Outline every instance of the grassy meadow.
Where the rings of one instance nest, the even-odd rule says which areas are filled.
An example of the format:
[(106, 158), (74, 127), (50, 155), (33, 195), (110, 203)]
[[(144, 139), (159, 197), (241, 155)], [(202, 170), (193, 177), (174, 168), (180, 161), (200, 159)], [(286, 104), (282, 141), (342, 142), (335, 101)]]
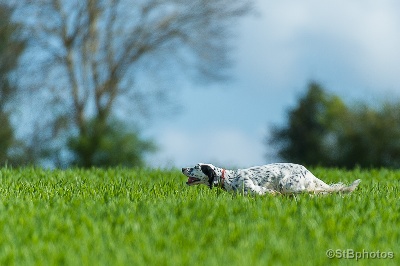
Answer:
[[(211, 190), (204, 186), (188, 187), (184, 184), (186, 178), (177, 170), (154, 170), (117, 168), (95, 169), (46, 170), (35, 168), (16, 169), (2, 168), (0, 172), (0, 265), (255, 265), (323, 265), (327, 264), (344, 265), (355, 263), (356, 252), (362, 255), (357, 264), (400, 265), (400, 171), (385, 170), (357, 170), (349, 171), (318, 168), (313, 170), (316, 176), (330, 183), (341, 181), (349, 183), (358, 178), (363, 180), (354, 194), (346, 195), (311, 196), (305, 194), (294, 197), (274, 196), (254, 197), (230, 194), (218, 189)], [(331, 248), (337, 258), (329, 259), (326, 253)], [(393, 258), (387, 257), (391, 251)]]

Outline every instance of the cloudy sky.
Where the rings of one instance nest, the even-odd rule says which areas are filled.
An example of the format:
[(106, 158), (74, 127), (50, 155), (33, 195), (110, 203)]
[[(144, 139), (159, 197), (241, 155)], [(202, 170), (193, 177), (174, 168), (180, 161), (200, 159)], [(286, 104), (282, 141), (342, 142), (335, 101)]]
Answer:
[(181, 103), (182, 112), (171, 118), (155, 123), (147, 132), (160, 146), (160, 152), (148, 160), (153, 167), (189, 166), (199, 162), (207, 162), (228, 167), (245, 167), (280, 161), (274, 156), (265, 157), (265, 153), (273, 153), (263, 143), (271, 125), (284, 122), (286, 111), (296, 103), (296, 99), (305, 91), (308, 81), (313, 80), (319, 82), (329, 91), (337, 94), (349, 101), (381, 99), (400, 96), (400, 0), (334, 0), (320, 1), (314, 0), (290, 1), (257, 0), (257, 14), (244, 19), (235, 42), (236, 48), (233, 52), (235, 63), (232, 71), (233, 81), (225, 84), (217, 84), (203, 88), (188, 86), (181, 90), (177, 100)]

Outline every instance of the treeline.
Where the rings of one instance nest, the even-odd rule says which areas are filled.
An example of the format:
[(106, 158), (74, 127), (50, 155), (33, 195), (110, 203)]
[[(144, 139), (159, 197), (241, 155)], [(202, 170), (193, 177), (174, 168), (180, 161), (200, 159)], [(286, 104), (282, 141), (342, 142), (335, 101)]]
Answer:
[(114, 1), (92, 0), (36, 0), (0, 1), (0, 164), (22, 165), (31, 164), (53, 167), (77, 166), (81, 167), (122, 165), (132, 167), (145, 165), (145, 156), (157, 149), (153, 141), (142, 137), (136, 125), (158, 112), (166, 113), (161, 107), (175, 104), (169, 97), (176, 75), (204, 83), (224, 80), (229, 75), (228, 70), (231, 64), (230, 47), (237, 21), (252, 10), (253, 0), (188, 0), (184, 1), (168, 0), (163, 1), (149, 0), (145, 1), (127, 0)]
[(396, 168), (400, 166), (400, 102), (388, 101), (378, 104), (357, 103), (352, 105), (344, 102), (339, 96), (327, 93), (320, 84), (313, 82), (308, 85), (308, 89), (304, 96), (300, 97), (296, 106), (288, 111), (288, 117), (284, 126), (275, 126), (271, 133), (271, 137), (267, 140), (268, 144), (276, 148), (278, 152), (278, 156), (287, 161), (308, 165), (334, 167), (352, 168), (357, 166), (362, 167), (385, 167)]
[[(173, 69), (202, 81), (223, 81), (230, 63), (229, 50), (234, 22), (250, 12), (252, 0), (242, 0), (186, 1), (184, 5), (175, 0), (163, 1), (133, 1), (123, 0), (110, 4), (98, 0), (66, 1), (21, 1), (0, 2), (0, 165), (8, 164), (15, 165), (35, 164), (56, 167), (79, 166), (83, 167), (123, 165), (128, 166), (143, 166), (145, 155), (155, 151), (156, 147), (152, 141), (141, 137), (140, 131), (126, 123), (145, 117), (156, 107), (168, 102), (168, 87), (162, 81), (160, 87), (140, 86), (135, 82), (146, 76), (155, 80), (155, 73), (166, 71), (173, 77)], [(400, 102), (389, 102), (373, 106), (366, 104), (349, 105), (336, 95), (328, 94), (318, 83), (310, 83), (306, 94), (300, 98), (296, 107), (289, 111), (286, 125), (273, 128), (267, 144), (274, 146), (283, 160), (310, 165), (353, 167), (400, 167)], [(25, 119), (21, 122), (17, 114), (25, 113)], [(141, 17), (141, 20), (127, 20), (128, 17)]]

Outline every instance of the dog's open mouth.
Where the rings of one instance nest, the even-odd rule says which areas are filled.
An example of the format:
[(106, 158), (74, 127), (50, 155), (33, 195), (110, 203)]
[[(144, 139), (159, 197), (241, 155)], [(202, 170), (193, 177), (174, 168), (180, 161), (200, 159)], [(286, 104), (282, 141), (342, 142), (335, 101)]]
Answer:
[(187, 185), (191, 185), (201, 180), (198, 178), (193, 177), (189, 177), (187, 182), (186, 183)]

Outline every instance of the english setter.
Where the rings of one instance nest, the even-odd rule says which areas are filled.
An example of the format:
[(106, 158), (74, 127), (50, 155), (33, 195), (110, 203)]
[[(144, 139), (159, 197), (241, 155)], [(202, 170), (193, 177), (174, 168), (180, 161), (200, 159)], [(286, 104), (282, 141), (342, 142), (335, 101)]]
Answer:
[(215, 166), (211, 164), (206, 164), (200, 163), (191, 168), (182, 168), (182, 173), (188, 177), (187, 186), (202, 184), (211, 187), (218, 186), (227, 191), (242, 192), (245, 194), (256, 194), (263, 195), (267, 193), (274, 194), (293, 194), (305, 192), (314, 193), (331, 193), (335, 192), (348, 193), (354, 191), (361, 181), (360, 179), (354, 181), (351, 185), (347, 186), (341, 183), (329, 185), (316, 177), (307, 169), (302, 165), (287, 163), (277, 163), (243, 169), (233, 170), (226, 170)]

